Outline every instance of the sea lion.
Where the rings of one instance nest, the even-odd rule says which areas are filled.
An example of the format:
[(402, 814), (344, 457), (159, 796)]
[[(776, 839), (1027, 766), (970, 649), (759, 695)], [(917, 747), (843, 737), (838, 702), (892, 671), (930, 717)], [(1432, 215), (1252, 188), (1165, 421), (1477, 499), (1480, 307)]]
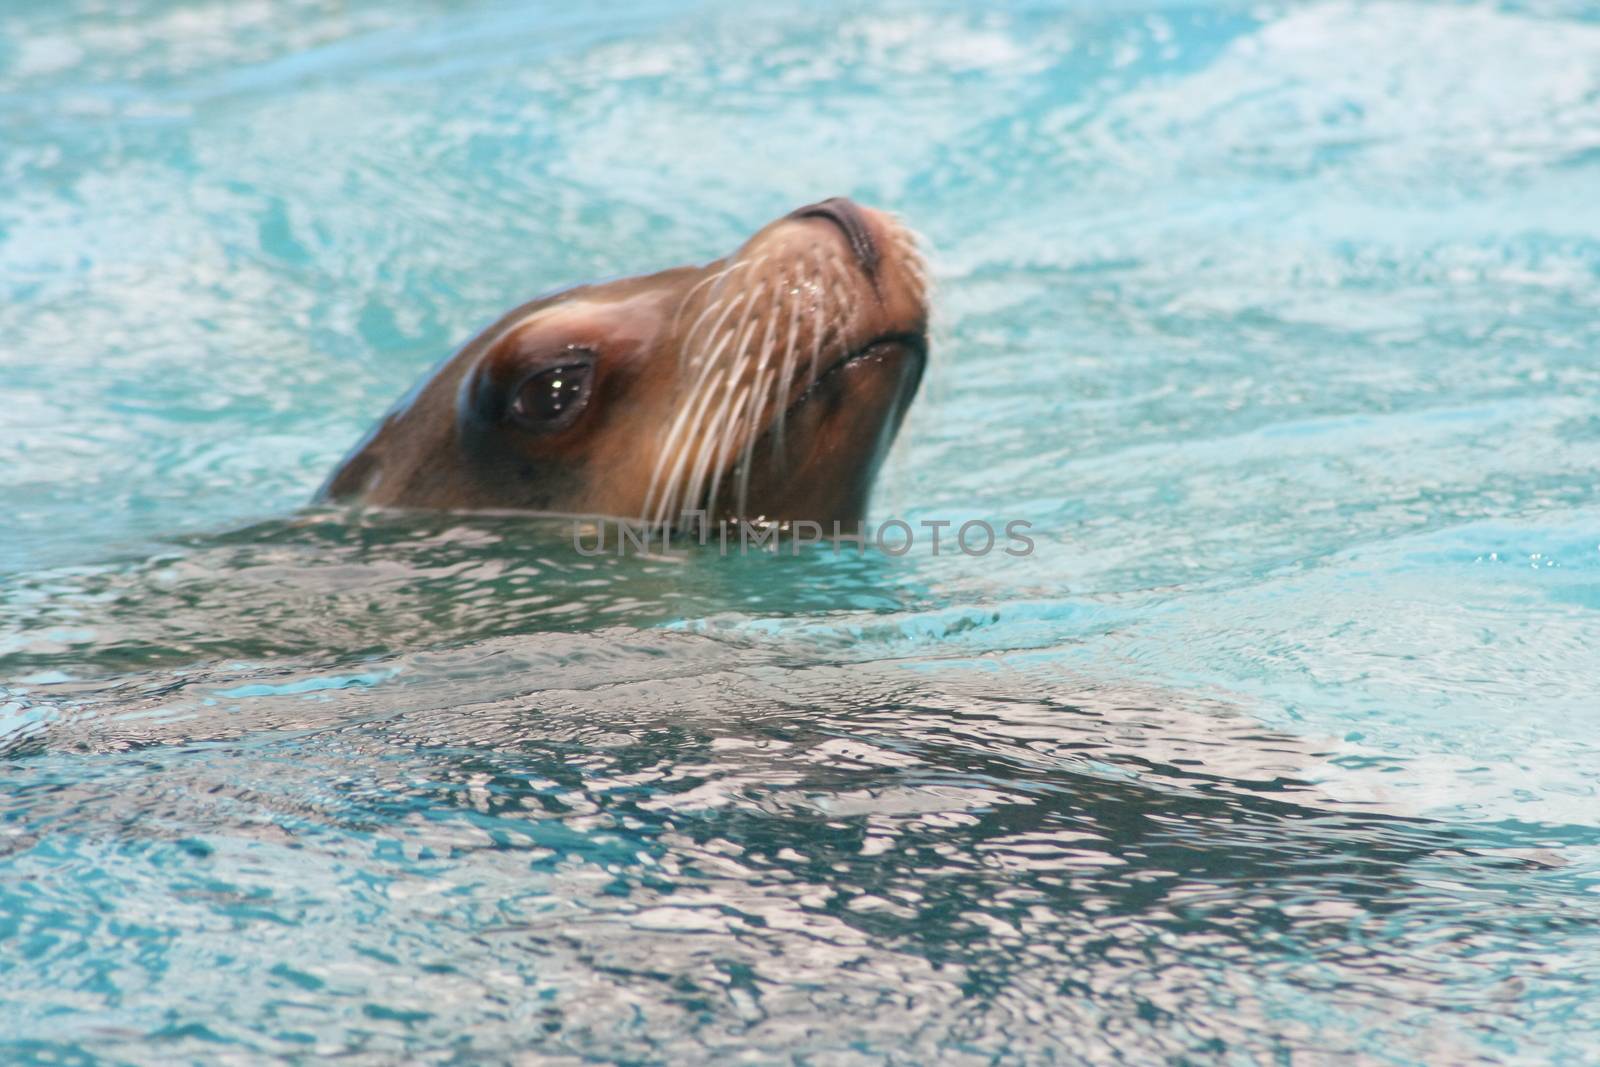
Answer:
[(400, 402), (336, 469), (316, 499), (403, 508), (516, 510), (610, 516), (670, 527), (700, 513), (711, 520), (860, 522), (875, 476), (919, 385), (927, 357), (927, 276), (912, 233), (890, 216), (837, 197), (797, 210), (763, 227), (731, 255), (708, 264), (578, 287), (533, 300), (508, 313), (447, 360)]

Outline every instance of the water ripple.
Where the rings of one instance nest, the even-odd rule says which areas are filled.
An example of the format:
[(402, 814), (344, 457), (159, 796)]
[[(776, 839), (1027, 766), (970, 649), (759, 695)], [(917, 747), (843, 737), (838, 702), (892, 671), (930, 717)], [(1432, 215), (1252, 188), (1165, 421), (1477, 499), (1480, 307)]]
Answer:
[[(0, 26), (0, 652), (0, 1058), (33, 1061), (576, 1059), (645, 1062), (734, 1057), (862, 1063), (1348, 1058), (1364, 1062), (1583, 1061), (1600, 1057), (1600, 836), (1593, 700), (1600, 603), (1599, 220), (1600, 20), (1583, 2), (1030, 3), (679, 7), (650, 2), (545, 12), (512, 3), (83, 1), (10, 4)], [(934, 376), (881, 485), (880, 516), (1033, 523), (1032, 555), (581, 558), (563, 524), (306, 511), (304, 500), (377, 411), (505, 306), (574, 281), (709, 259), (794, 204), (843, 193), (897, 209), (932, 239), (944, 325)]]

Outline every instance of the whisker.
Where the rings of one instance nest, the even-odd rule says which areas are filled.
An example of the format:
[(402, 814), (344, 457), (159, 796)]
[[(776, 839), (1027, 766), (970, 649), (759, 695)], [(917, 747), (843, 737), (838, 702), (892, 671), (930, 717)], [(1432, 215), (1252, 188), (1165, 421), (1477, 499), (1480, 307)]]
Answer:
[[(679, 386), (686, 394), (658, 446), (642, 516), (663, 526), (682, 521), (690, 509), (704, 509), (708, 524), (726, 497), (735, 517), (747, 518), (759, 444), (766, 464), (781, 465), (786, 459), (794, 429), (788, 425), (789, 400), (812, 385), (838, 348), (855, 343), (869, 323), (877, 321), (857, 264), (836, 242), (794, 242), (774, 262), (766, 253), (726, 262), (698, 280), (679, 302), (669, 328), (681, 337)], [(924, 237), (898, 221), (883, 236), (901, 298), (909, 296), (925, 309), (934, 283)], [(782, 473), (763, 466), (762, 477)]]
[(684, 311), (702, 289), (719, 281), (727, 276), (733, 271), (742, 267), (744, 261), (735, 260), (717, 271), (713, 272), (692, 287), (680, 301), (672, 322), (672, 329), (675, 334)]
[[(742, 323), (736, 348), (737, 358), (726, 380), (724, 402), (702, 440), (687, 496), (687, 501), (700, 501), (708, 465), (715, 461), (719, 464), (712, 485), (713, 496), (723, 474), (718, 457), (729, 420), (728, 406), (736, 383), (744, 376), (750, 361), (749, 341), (760, 322), (760, 317), (748, 315)], [(752, 311), (766, 287), (763, 282), (754, 292), (750, 305)], [(707, 517), (709, 521), (712, 503), (707, 503)]]
[[(678, 472), (686, 457), (686, 451), (678, 449), (680, 439), (693, 440), (692, 436), (683, 439), (683, 431), (686, 425), (706, 403), (708, 396), (708, 380), (716, 369), (722, 351), (732, 341), (732, 334), (727, 334), (701, 365), (699, 376), (695, 382), (693, 391), (686, 395), (700, 398), (698, 403), (686, 403), (679, 411), (665, 438), (662, 442), (645, 503), (645, 517), (649, 516), (652, 502), (669, 508), (678, 487), (676, 483)], [(660, 479), (665, 467), (670, 461), (672, 465), (666, 485), (661, 487)], [(663, 488), (659, 503), (656, 497), (658, 487)]]
[[(656, 498), (656, 486), (654, 482), (646, 499), (644, 517), (653, 525), (665, 528), (671, 524), (682, 480), (681, 473), (690, 451), (686, 446), (664, 448), (658, 458), (658, 475), (666, 461), (671, 460), (666, 482), (662, 485), (659, 499)], [(697, 426), (714, 392), (714, 388), (707, 388), (693, 403), (685, 405), (676, 421)]]
[[(756, 384), (751, 393), (751, 401), (747, 410), (747, 425), (742, 428), (744, 444), (737, 472), (736, 498), (738, 515), (742, 518), (747, 517), (748, 486), (755, 446), (758, 438), (757, 425), (759, 413), (767, 404), (766, 393), (769, 383), (775, 380), (774, 371), (768, 370), (758, 376)], [(779, 419), (781, 424), (782, 414), (780, 409)]]
[(721, 441), (720, 427), (724, 427), (730, 405), (734, 398), (734, 377), (730, 374), (724, 382), (723, 399), (700, 438), (692, 473), (688, 480), (683, 504), (704, 503), (706, 522), (712, 521), (712, 503), (705, 498), (703, 491), (706, 487), (706, 478), (710, 471)]
[(785, 451), (784, 437), (787, 409), (787, 393), (792, 385), (795, 367), (796, 347), (800, 324), (800, 306), (803, 284), (798, 279), (789, 289), (789, 328), (783, 363), (775, 385), (775, 401), (778, 407), (775, 423), (774, 442), (774, 452), (780, 455)]
[(781, 275), (774, 288), (766, 324), (766, 330), (759, 348), (760, 355), (753, 372), (756, 385), (751, 394), (751, 402), (745, 410), (738, 427), (744, 438), (743, 456), (736, 494), (738, 509), (742, 516), (747, 492), (749, 465), (756, 437), (756, 422), (763, 404), (757, 399), (763, 396), (768, 368), (774, 348), (775, 335), (788, 282), (787, 275)]
[[(690, 494), (690, 476), (693, 472), (694, 445), (700, 441), (718, 391), (725, 395), (731, 380), (727, 373), (719, 373), (706, 386), (694, 408), (694, 418), (680, 448), (672, 472), (672, 492), (662, 500), (662, 523), (674, 523), (686, 516), (698, 494)], [(710, 522), (708, 514), (701, 522)]]
[(809, 370), (810, 379), (814, 381), (824, 341), (826, 311), (825, 300), (827, 293), (826, 269), (820, 256), (813, 249), (813, 256), (818, 272), (814, 279), (814, 287), (816, 295), (812, 308), (813, 332)]
[[(713, 300), (692, 325), (680, 352), (680, 360), (686, 359), (693, 363), (701, 342), (698, 332), (708, 317), (720, 306), (724, 308), (714, 324), (706, 330), (706, 335), (713, 336), (721, 330), (728, 316), (745, 301), (749, 294), (747, 290), (739, 294), (737, 299), (723, 307), (723, 297), (714, 294)], [(742, 261), (729, 271), (730, 276), (734, 271), (747, 271), (766, 260), (763, 256), (754, 261)]]
[(707, 494), (705, 509), (708, 520), (716, 513), (716, 507), (724, 474), (732, 457), (732, 448), (737, 430), (744, 423), (744, 414), (753, 395), (750, 385), (746, 384), (741, 390), (732, 407), (726, 414), (719, 412), (719, 418), (722, 422), (722, 433), (716, 434), (714, 426), (712, 435), (717, 443), (714, 452), (708, 453), (712, 478)]

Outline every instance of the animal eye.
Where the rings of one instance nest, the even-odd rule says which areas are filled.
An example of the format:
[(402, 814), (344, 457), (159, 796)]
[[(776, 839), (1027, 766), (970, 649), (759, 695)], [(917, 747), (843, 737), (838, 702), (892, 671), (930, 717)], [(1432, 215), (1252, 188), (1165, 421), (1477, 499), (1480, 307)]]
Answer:
[(570, 363), (541, 370), (527, 378), (519, 387), (510, 409), (511, 417), (531, 429), (547, 432), (565, 427), (574, 419), (587, 400), (592, 373), (592, 361)]

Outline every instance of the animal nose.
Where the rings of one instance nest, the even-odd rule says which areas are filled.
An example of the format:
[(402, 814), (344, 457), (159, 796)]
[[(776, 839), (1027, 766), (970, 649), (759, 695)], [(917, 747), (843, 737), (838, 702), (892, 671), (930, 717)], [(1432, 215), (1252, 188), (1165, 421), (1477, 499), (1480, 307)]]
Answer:
[(879, 252), (863, 210), (848, 198), (835, 197), (798, 209), (790, 214), (792, 219), (823, 218), (837, 226), (844, 234), (852, 251), (862, 268), (870, 278), (875, 274), (879, 261)]

